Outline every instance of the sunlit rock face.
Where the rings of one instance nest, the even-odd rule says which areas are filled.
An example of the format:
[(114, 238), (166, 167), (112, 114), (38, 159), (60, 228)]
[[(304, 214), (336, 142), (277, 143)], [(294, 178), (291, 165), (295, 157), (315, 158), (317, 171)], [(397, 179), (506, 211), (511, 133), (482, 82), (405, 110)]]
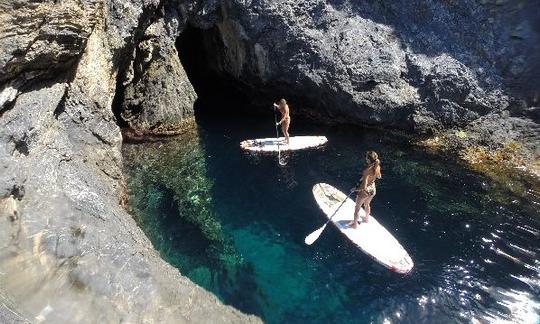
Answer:
[[(191, 73), (195, 87), (204, 88), (204, 78), (210, 74), (254, 98), (252, 109), (268, 109), (268, 103), (280, 97), (288, 98), (294, 113), (308, 115), (325, 122), (361, 124), (403, 129), (422, 134), (447, 133), (450, 128), (466, 129), (467, 139), (452, 139), (452, 146), (480, 145), (495, 148), (503, 146), (510, 141), (519, 143), (525, 157), (535, 160), (540, 157), (539, 115), (540, 82), (537, 76), (540, 69), (540, 8), (537, 1), (461, 1), (455, 2), (425, 1), (421, 2), (401, 1), (242, 1), (226, 0), (216, 10), (217, 19), (211, 14), (210, 27), (191, 24), (202, 29), (198, 31), (199, 52), (188, 53), (187, 57), (204, 54), (205, 59), (196, 70), (204, 77), (197, 81), (197, 73)], [(184, 46), (180, 52), (188, 52), (194, 47)]]
[(41, 74), (51, 74), (58, 71), (62, 71), (73, 63), (84, 50), (85, 43), (99, 19), (103, 4), (99, 1), (65, 1), (58, 3), (51, 1), (32, 2), (28, 1), (11, 1), (2, 3), (1, 7), (2, 11), (0, 18), (0, 32), (3, 36), (0, 42), (0, 81), (4, 81), (17, 77), (31, 78)]
[(125, 196), (120, 149), (122, 138), (112, 107), (118, 84), (118, 73), (136, 45), (135, 40), (154, 22), (150, 18), (158, 16), (159, 1), (115, 1), (43, 2), (16, 1), (3, 3), (0, 18), (0, 99), (0, 230), (0, 321), (4, 323), (26, 321), (98, 323), (109, 322), (251, 322), (258, 321), (222, 304), (213, 296), (187, 279), (162, 259), (122, 205)]
[(175, 40), (178, 34), (180, 21), (178, 15), (172, 13), (164, 18), (160, 18), (146, 29), (142, 40), (136, 45), (134, 58), (131, 62), (126, 75), (124, 95), (121, 110), (121, 118), (128, 123), (131, 128), (147, 134), (174, 134), (180, 129), (179, 125), (193, 115), (193, 106), (197, 97), (180, 61), (175, 45)]

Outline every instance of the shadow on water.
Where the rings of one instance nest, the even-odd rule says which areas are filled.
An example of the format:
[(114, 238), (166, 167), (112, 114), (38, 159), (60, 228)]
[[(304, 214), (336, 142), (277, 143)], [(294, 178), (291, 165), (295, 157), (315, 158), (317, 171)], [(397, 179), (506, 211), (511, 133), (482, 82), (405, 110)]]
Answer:
[[(273, 133), (272, 116), (270, 111), (267, 119), (198, 117), (198, 129), (191, 134), (160, 143), (124, 145), (124, 155), (131, 205), (136, 219), (165, 259), (193, 280), (215, 294), (223, 301), (245, 312), (257, 314), (270, 323), (385, 322), (461, 322), (502, 320), (533, 323), (539, 320), (540, 286), (540, 219), (537, 210), (540, 198), (529, 193), (519, 196), (452, 160), (416, 149), (403, 139), (383, 132), (362, 130), (352, 127), (335, 127), (314, 125), (296, 118), (292, 135), (326, 135), (330, 142), (324, 149), (288, 153), (286, 166), (279, 166), (276, 155), (253, 155), (240, 151), (239, 142), (244, 139), (270, 137)], [(404, 276), (391, 273), (355, 248), (330, 225), (313, 246), (306, 246), (303, 241), (306, 235), (323, 224), (325, 219), (312, 198), (311, 187), (318, 182), (327, 182), (346, 192), (356, 182), (363, 163), (364, 151), (375, 149), (382, 158), (383, 173), (372, 208), (374, 216), (399, 240), (415, 261), (415, 268), (411, 274)]]

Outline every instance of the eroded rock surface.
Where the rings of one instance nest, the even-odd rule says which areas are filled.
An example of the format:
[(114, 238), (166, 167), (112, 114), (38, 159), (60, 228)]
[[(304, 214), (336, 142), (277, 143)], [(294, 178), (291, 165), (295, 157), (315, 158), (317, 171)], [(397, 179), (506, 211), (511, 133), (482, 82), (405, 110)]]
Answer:
[(138, 43), (135, 52), (135, 56), (130, 65), (128, 71), (121, 113), (123, 120), (127, 122), (131, 128), (147, 134), (175, 134), (180, 129), (180, 125), (194, 114), (193, 107), (197, 96), (187, 76), (181, 63), (175, 45), (175, 41), (178, 35), (180, 19), (174, 10), (174, 13), (168, 14), (165, 18), (161, 17), (147, 28), (142, 41)]
[(122, 205), (125, 193), (120, 149), (122, 138), (112, 107), (117, 85), (117, 76), (124, 55), (131, 53), (139, 29), (145, 30), (160, 3), (149, 1), (134, 2), (112, 1), (64, 3), (45, 1), (39, 3), (19, 1), (2, 4), (2, 37), (0, 75), (3, 102), (0, 114), (0, 245), (0, 319), (4, 322), (40, 322), (119, 323), (258, 322), (257, 318), (247, 316), (221, 303), (212, 295), (194, 284), (162, 259)]
[[(205, 66), (199, 67), (213, 72), (244, 92), (250, 93), (260, 105), (280, 97), (288, 98), (295, 112), (336, 123), (342, 122), (404, 129), (418, 133), (431, 134), (455, 127), (462, 128), (471, 125), (482, 133), (490, 133), (491, 123), (475, 121), (503, 118), (507, 121), (499, 124), (497, 133), (513, 132), (514, 128), (526, 129), (540, 120), (534, 112), (540, 98), (540, 80), (537, 76), (540, 69), (540, 6), (534, 1), (464, 1), (453, 2), (427, 1), (294, 1), (244, 1), (222, 0), (215, 26), (200, 32), (203, 48), (207, 49)], [(530, 147), (540, 146), (540, 136), (533, 127), (533, 136), (526, 130), (523, 136), (514, 136)], [(494, 136), (490, 144), (501, 145), (501, 136)], [(533, 149), (529, 154), (539, 158)]]
[(229, 0), (222, 3), (216, 29), (217, 37), (206, 37), (206, 42), (219, 41), (222, 48), (212, 43), (208, 46), (216, 50), (211, 60), (213, 70), (238, 79), (243, 86), (259, 92), (268, 88), (285, 96), (298, 99), (297, 105), (321, 112), (330, 117), (353, 119), (357, 122), (421, 130), (463, 125), (491, 112), (496, 112), (521, 104), (520, 100), (527, 101), (529, 106), (538, 100), (540, 81), (534, 76), (538, 70), (540, 33), (536, 30), (539, 24), (538, 3), (523, 1), (519, 3), (482, 1), (461, 1), (457, 3), (394, 1), (368, 2), (328, 1), (264, 1), (250, 2)]

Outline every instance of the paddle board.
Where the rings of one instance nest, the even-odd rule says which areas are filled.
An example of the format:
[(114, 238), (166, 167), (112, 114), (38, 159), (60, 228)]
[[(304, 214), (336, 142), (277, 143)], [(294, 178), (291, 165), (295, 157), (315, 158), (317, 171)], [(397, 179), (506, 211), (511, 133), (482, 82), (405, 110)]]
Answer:
[(253, 139), (243, 141), (240, 143), (240, 147), (245, 150), (260, 152), (272, 152), (298, 150), (317, 147), (324, 145), (329, 140), (324, 136), (294, 136), (289, 138), (289, 144), (286, 143), (284, 137), (275, 138)]
[(397, 240), (371, 215), (367, 223), (362, 221), (365, 214), (364, 210), (360, 208), (360, 222), (355, 230), (347, 225), (353, 218), (355, 202), (340, 191), (329, 184), (323, 183), (319, 183), (314, 186), (312, 190), (317, 203), (327, 217), (331, 216), (345, 199), (348, 199), (332, 218), (331, 221), (338, 229), (343, 234), (364, 252), (376, 261), (392, 271), (400, 273), (408, 273), (413, 267), (413, 261), (405, 250)]

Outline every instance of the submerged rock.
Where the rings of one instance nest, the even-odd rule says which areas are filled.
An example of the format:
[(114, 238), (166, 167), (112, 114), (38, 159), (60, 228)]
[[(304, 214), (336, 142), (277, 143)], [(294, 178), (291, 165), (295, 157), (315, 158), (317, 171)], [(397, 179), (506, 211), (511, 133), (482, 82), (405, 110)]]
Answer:
[[(122, 147), (127, 185), (129, 192), (129, 210), (133, 213), (134, 218), (166, 261), (178, 268), (192, 280), (205, 288), (222, 287), (217, 290), (211, 290), (229, 302), (225, 296), (237, 295), (245, 297), (237, 305), (244, 310), (261, 314), (258, 306), (259, 290), (246, 291), (245, 287), (257, 287), (252, 267), (237, 250), (232, 238), (222, 227), (222, 221), (218, 215), (222, 211), (214, 209), (213, 194), (213, 182), (208, 175), (208, 153), (197, 128), (191, 127), (179, 136), (160, 141), (141, 144), (127, 144)], [(231, 282), (244, 284), (237, 286)], [(192, 126), (197, 126), (192, 119)]]
[[(204, 150), (201, 146), (198, 132), (195, 122), (192, 117), (189, 121), (191, 126), (186, 128), (180, 137), (169, 140), (139, 145), (123, 145), (123, 155), (125, 159), (125, 171), (128, 176), (128, 189), (131, 197), (136, 197), (134, 201), (130, 201), (130, 207), (134, 209), (134, 215), (139, 218), (143, 215), (146, 209), (158, 211), (156, 218), (165, 217), (164, 213), (159, 211), (159, 202), (164, 194), (170, 194), (169, 200), (174, 201), (175, 207), (167, 206), (178, 221), (180, 219), (195, 226), (204, 240), (208, 241), (223, 253), (227, 249), (223, 247), (225, 239), (219, 222), (214, 215), (211, 202), (211, 182), (206, 175)], [(148, 219), (149, 222), (153, 222), (157, 219)]]

